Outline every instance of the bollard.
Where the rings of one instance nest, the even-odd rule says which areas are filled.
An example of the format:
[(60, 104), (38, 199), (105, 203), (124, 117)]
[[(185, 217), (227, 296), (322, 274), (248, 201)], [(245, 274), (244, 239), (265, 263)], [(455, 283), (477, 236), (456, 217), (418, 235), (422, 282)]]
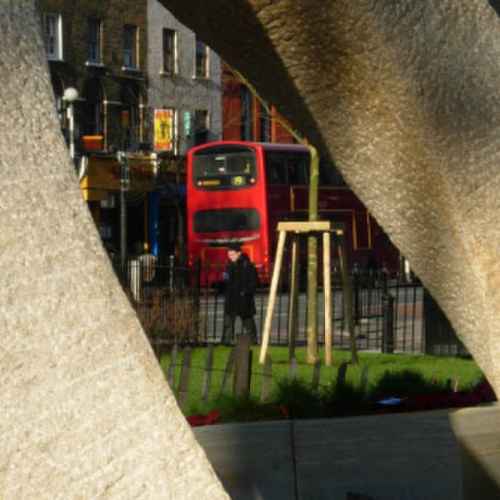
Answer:
[(177, 399), (180, 408), (183, 409), (187, 403), (189, 394), (189, 387), (191, 375), (191, 368), (192, 352), (191, 348), (188, 346), (184, 348), (183, 357), (183, 361), (181, 369), (180, 377), (177, 394), (178, 393)]
[(210, 343), (207, 348), (206, 355), (205, 369), (203, 378), (202, 389), (202, 393), (201, 398), (203, 402), (207, 402), (210, 391), (212, 375), (213, 371), (214, 345)]
[(271, 394), (272, 388), (272, 362), (271, 357), (267, 354), (263, 370), (262, 379), (260, 399), (260, 402), (263, 403), (267, 402)]
[(174, 272), (175, 260), (175, 256), (170, 254), (169, 259), (169, 290), (172, 292), (174, 288)]
[(177, 343), (175, 343), (172, 349), (171, 354), (171, 358), (167, 373), (167, 380), (170, 385), (170, 386), (174, 391), (175, 377), (175, 370), (177, 362), (178, 348)]
[(219, 397), (223, 396), (227, 384), (234, 369), (235, 357), (236, 353), (236, 349), (234, 346), (231, 350), (228, 356), (220, 388)]
[(313, 391), (317, 391), (319, 387), (320, 380), (321, 374), (321, 362), (318, 358), (314, 365), (312, 378), (311, 387)]
[(353, 299), (354, 305), (353, 303), (354, 323), (355, 325), (359, 325), (361, 313), (360, 315), (360, 276), (358, 267), (355, 265), (352, 272), (353, 292)]
[(236, 397), (243, 398), (248, 398), (250, 394), (252, 358), (252, 352), (250, 348), (251, 344), (251, 340), (249, 335), (244, 334), (239, 336), (237, 344), (235, 348), (235, 359), (233, 385), (233, 393)]
[(382, 297), (383, 326), (382, 351), (384, 353), (394, 353), (394, 297), (386, 292)]
[(346, 376), (349, 363), (345, 362), (343, 362), (339, 367), (338, 369), (336, 383), (336, 390), (338, 394), (344, 387), (346, 383)]

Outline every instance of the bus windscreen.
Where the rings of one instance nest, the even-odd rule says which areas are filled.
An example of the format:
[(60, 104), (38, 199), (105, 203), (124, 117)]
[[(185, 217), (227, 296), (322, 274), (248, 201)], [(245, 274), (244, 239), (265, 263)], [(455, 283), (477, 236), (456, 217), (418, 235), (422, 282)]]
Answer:
[(193, 182), (196, 187), (204, 189), (239, 189), (252, 186), (256, 180), (256, 157), (254, 149), (238, 146), (227, 146), (223, 148), (210, 148), (202, 150), (194, 154), (193, 159)]
[(260, 219), (258, 211), (254, 209), (219, 209), (217, 210), (203, 210), (199, 211), (194, 214), (194, 231), (198, 233), (225, 232), (240, 231), (257, 230), (260, 226)]

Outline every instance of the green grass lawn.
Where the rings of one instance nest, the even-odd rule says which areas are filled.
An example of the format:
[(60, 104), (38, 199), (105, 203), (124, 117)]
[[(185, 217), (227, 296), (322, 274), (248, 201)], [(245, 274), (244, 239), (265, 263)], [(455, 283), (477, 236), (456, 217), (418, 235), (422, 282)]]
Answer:
[[(360, 361), (359, 366), (349, 365), (345, 383), (355, 390), (360, 388), (362, 368), (368, 366), (368, 382), (367, 393), (369, 397), (374, 397), (378, 394), (383, 395), (406, 396), (444, 388), (447, 380), (458, 381), (458, 390), (469, 390), (482, 378), (482, 373), (473, 360), (464, 358), (398, 354), (359, 353)], [(224, 368), (230, 351), (229, 347), (217, 346), (214, 351), (213, 375), (208, 403), (201, 402), (201, 393), (207, 348), (197, 348), (192, 350), (192, 367), (188, 402), (184, 408), (184, 414), (189, 415), (207, 412), (214, 408), (226, 408), (236, 403), (230, 397), (219, 397)], [(294, 397), (290, 394), (283, 395), (283, 384), (287, 380), (289, 368), (287, 347), (271, 347), (269, 351), (273, 364), (273, 395), (271, 399), (276, 404), (280, 403), (279, 399)], [(332, 367), (321, 366), (320, 390), (325, 391), (334, 386), (340, 364), (350, 360), (350, 353), (346, 351), (334, 351), (333, 356), (334, 363)], [(256, 345), (253, 349), (251, 393), (254, 403), (247, 405), (246, 411), (250, 414), (260, 395), (263, 368), (258, 362), (260, 348)], [(310, 385), (313, 375), (313, 367), (305, 363), (305, 348), (297, 348), (297, 377), (303, 387)], [(175, 387), (177, 388), (183, 355), (179, 352), (176, 365)], [(170, 354), (161, 357), (161, 366), (166, 374), (170, 361)], [(231, 396), (232, 381), (227, 384), (226, 396)]]

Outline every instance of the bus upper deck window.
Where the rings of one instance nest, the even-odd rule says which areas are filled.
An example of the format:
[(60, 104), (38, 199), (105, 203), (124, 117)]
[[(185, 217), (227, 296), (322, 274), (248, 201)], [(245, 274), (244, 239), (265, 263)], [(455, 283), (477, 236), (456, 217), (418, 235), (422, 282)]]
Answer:
[(256, 167), (256, 158), (254, 150), (245, 147), (237, 146), (229, 146), (221, 147), (217, 147), (204, 149), (195, 154), (193, 158), (193, 182), (198, 186), (207, 189), (239, 189), (254, 183), (257, 176)]

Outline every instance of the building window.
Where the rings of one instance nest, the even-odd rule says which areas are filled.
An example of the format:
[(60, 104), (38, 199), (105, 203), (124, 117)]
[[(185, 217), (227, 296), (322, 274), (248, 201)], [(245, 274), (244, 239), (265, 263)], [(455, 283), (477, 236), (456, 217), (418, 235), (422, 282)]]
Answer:
[(88, 62), (96, 64), (102, 64), (102, 43), (101, 45), (102, 37), (102, 23), (100, 19), (90, 18), (88, 21)]
[(123, 32), (123, 66), (126, 68), (136, 69), (138, 67), (137, 48), (137, 43), (138, 39), (137, 37), (138, 31), (137, 26), (129, 25), (125, 25)]
[(192, 134), (193, 121), (192, 112), (190, 111), (184, 111), (183, 116), (183, 134), (186, 139), (187, 139), (191, 138)]
[(207, 110), (195, 110), (194, 117), (194, 126), (195, 144), (197, 145), (205, 143), (208, 141), (209, 121), (209, 116)]
[(252, 95), (246, 86), (241, 86), (240, 90), (241, 108), (241, 128), (240, 132), (241, 136), (241, 140), (250, 141), (253, 139), (252, 129), (253, 125), (252, 101), (253, 103)]
[(65, 86), (62, 78), (57, 72), (53, 71), (51, 73), (51, 81), (55, 99), (56, 109), (62, 129), (64, 132), (67, 126), (65, 121), (66, 117), (65, 112), (65, 108), (63, 98), (64, 90)]
[(60, 14), (48, 13), (43, 15), (43, 25), (45, 45), (48, 59), (51, 60), (62, 60), (62, 18)]
[(195, 76), (198, 78), (207, 78), (209, 73), (208, 70), (208, 46), (206, 45), (200, 40), (196, 40), (196, 61)]
[(104, 96), (101, 83), (99, 79), (92, 79), (87, 81), (84, 87), (83, 96), (84, 99), (82, 107), (84, 108), (84, 116), (83, 131), (85, 135), (101, 135), (103, 132), (103, 104)]
[(261, 105), (260, 108), (259, 124), (260, 132), (260, 141), (265, 142), (271, 142), (271, 117), (266, 108)]
[(136, 151), (139, 148), (143, 138), (143, 120), (142, 105), (143, 99), (138, 86), (132, 82), (122, 86), (120, 98), (122, 103), (120, 122), (121, 120), (122, 138), (122, 148)]
[(163, 29), (163, 73), (171, 75), (177, 73), (177, 34), (174, 30), (168, 29)]

